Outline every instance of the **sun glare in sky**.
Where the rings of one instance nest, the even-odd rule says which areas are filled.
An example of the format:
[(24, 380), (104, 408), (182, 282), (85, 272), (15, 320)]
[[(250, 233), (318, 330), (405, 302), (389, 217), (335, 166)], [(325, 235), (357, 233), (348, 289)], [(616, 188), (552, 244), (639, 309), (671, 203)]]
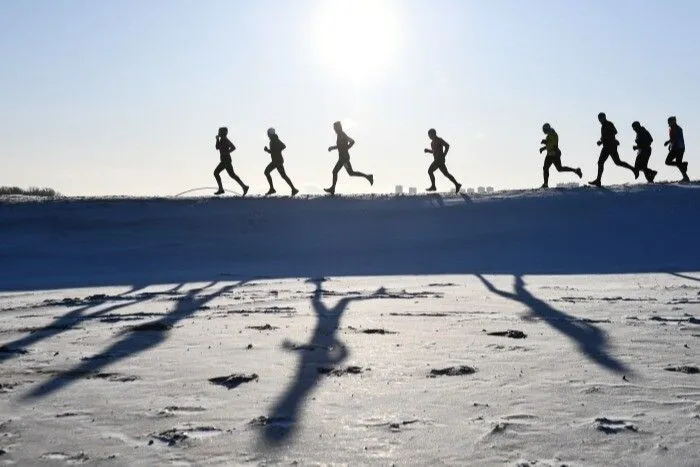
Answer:
[(396, 56), (398, 50), (400, 35), (400, 25), (396, 5), (390, 0), (355, 0), (349, 1), (329, 0), (321, 3), (316, 19), (314, 41), (323, 64), (336, 74), (357, 84), (364, 83), (369, 79), (380, 74), (389, 66)]

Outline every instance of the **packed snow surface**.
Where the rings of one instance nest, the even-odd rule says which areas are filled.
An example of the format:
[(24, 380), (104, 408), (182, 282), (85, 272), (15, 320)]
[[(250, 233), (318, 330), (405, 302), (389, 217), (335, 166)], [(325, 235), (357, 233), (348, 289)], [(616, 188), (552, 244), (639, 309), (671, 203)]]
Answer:
[(0, 200), (0, 464), (97, 464), (112, 465), (203, 464), (538, 465), (700, 465), (700, 185), (670, 185), (507, 192), (486, 195), (285, 199), (236, 198)]

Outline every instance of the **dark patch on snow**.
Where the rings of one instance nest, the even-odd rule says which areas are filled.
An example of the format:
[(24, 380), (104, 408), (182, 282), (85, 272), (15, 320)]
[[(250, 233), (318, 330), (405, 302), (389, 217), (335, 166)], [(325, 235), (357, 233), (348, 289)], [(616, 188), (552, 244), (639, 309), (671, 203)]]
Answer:
[(116, 382), (132, 382), (140, 379), (138, 376), (121, 374), (122, 373), (111, 373), (99, 372), (88, 370), (81, 370), (75, 369), (63, 372), (56, 370), (39, 368), (34, 370), (35, 373), (53, 376), (59, 378), (70, 378), (75, 379), (79, 378), (92, 379), (101, 379)]
[(275, 306), (269, 307), (259, 307), (252, 310), (232, 310), (225, 312), (228, 314), (241, 314), (245, 315), (250, 314), (270, 314), (293, 313), (297, 311), (294, 307), (290, 307), (284, 306), (285, 307)]
[(257, 381), (259, 378), (257, 374), (254, 373), (250, 375), (240, 374), (233, 374), (228, 376), (224, 376), (220, 377), (210, 378), (209, 381), (213, 384), (225, 387), (230, 390), (235, 388), (244, 383), (247, 383), (253, 381)]
[(397, 332), (389, 331), (384, 329), (378, 328), (358, 329), (351, 326), (347, 328), (352, 331), (367, 334), (378, 334), (382, 335), (391, 334), (397, 334)]
[(14, 330), (14, 332), (31, 333), (35, 333), (47, 331), (64, 331), (72, 329), (83, 329), (72, 325), (46, 325), (48, 326), (29, 327), (19, 328)]
[(684, 298), (679, 298), (681, 299), (673, 299), (666, 304), (670, 305), (677, 305), (681, 304), (685, 305), (690, 304), (700, 304), (700, 300), (696, 300)]
[(331, 376), (336, 376), (338, 377), (350, 374), (359, 374), (363, 373), (363, 369), (358, 366), (349, 366), (344, 369), (336, 369), (332, 367), (318, 367), (317, 370), (319, 374), (323, 374)]
[(83, 298), (75, 297), (66, 297), (62, 299), (47, 299), (42, 302), (42, 306), (73, 306), (90, 305), (101, 304), (110, 301), (130, 301), (134, 298), (118, 296), (111, 296), (104, 294), (95, 294)]
[(13, 389), (19, 385), (21, 383), (12, 382), (8, 382), (10, 383), (0, 383), (0, 394), (8, 393)]
[(475, 373), (476, 369), (472, 367), (466, 365), (462, 365), (457, 367), (450, 367), (439, 369), (431, 369), (428, 377), (434, 378), (440, 376), (456, 376), (467, 375)]
[(159, 411), (159, 415), (171, 415), (178, 412), (185, 413), (192, 413), (203, 412), (207, 410), (207, 409), (203, 407), (193, 406), (169, 406)]
[(517, 330), (508, 330), (506, 331), (490, 332), (486, 335), (493, 336), (499, 336), (511, 338), (515, 339), (519, 339), (526, 338), (527, 336), (524, 332)]
[(372, 328), (370, 329), (365, 329), (361, 331), (362, 333), (367, 334), (379, 334), (383, 335), (388, 334), (396, 334), (396, 332), (388, 331), (384, 329), (376, 329)]
[(443, 298), (445, 294), (429, 291), (409, 292), (404, 289), (400, 291), (390, 291), (384, 288), (380, 288), (375, 294), (375, 297), (379, 298), (396, 299), (406, 299), (429, 298)]
[(667, 371), (674, 372), (678, 372), (688, 374), (696, 374), (700, 373), (700, 369), (698, 367), (694, 366), (679, 366), (675, 367), (666, 367), (665, 370)]
[(183, 431), (176, 429), (171, 429), (152, 436), (160, 441), (165, 443), (171, 446), (181, 443), (189, 438)]
[(269, 331), (278, 329), (278, 327), (270, 325), (271, 324), (266, 324), (264, 325), (252, 326), (248, 326), (245, 328), (261, 331)]
[(118, 373), (92, 373), (85, 376), (87, 380), (88, 379), (100, 379), (107, 380), (113, 382), (132, 382), (141, 379), (137, 376), (131, 375), (126, 375)]
[(157, 313), (151, 313), (139, 312), (137, 313), (113, 314), (108, 314), (101, 317), (99, 319), (100, 322), (112, 323), (124, 321), (133, 321), (142, 320), (151, 317), (160, 317), (164, 315)]
[(400, 316), (421, 317), (446, 317), (449, 315), (445, 313), (441, 313), (435, 312), (437, 313), (389, 313), (389, 316)]
[(418, 423), (419, 420), (415, 419), (413, 420), (408, 420), (400, 422), (389, 423), (389, 428), (392, 432), (396, 432), (400, 431), (402, 427)]
[(280, 426), (282, 427), (291, 425), (292, 420), (286, 417), (272, 417), (260, 416), (253, 419), (247, 424), (255, 427), (274, 426)]
[(195, 438), (203, 436), (213, 435), (223, 432), (220, 429), (209, 426), (198, 426), (200, 427), (184, 428), (174, 428), (157, 434), (153, 434), (150, 436), (170, 446), (173, 446), (181, 444), (191, 438)]
[(600, 297), (585, 296), (562, 296), (561, 298), (551, 300), (554, 302), (566, 302), (570, 303), (583, 302), (593, 301), (616, 302), (655, 302), (658, 300), (654, 298), (625, 298), (620, 296), (612, 297)]
[(496, 434), (504, 432), (510, 426), (508, 423), (504, 422), (498, 422), (492, 429), (490, 433), (492, 434)]
[(700, 320), (699, 320), (694, 317), (690, 315), (686, 315), (682, 318), (668, 318), (657, 316), (653, 316), (649, 319), (650, 321), (665, 322), (672, 322), (681, 323), (686, 322), (692, 324), (700, 324)]
[(65, 418), (78, 416), (80, 414), (73, 412), (63, 412), (65, 413), (60, 413), (55, 415), (56, 418)]
[(622, 420), (609, 419), (604, 417), (596, 418), (595, 421), (597, 424), (596, 429), (606, 434), (616, 434), (621, 432), (626, 431), (638, 432), (638, 428), (635, 426)]

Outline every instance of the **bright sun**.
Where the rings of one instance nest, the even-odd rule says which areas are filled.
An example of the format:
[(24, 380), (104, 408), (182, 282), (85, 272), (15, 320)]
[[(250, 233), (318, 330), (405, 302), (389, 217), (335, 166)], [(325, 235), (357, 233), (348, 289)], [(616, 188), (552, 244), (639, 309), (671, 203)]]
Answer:
[(356, 83), (360, 83), (382, 72), (396, 56), (399, 43), (400, 28), (396, 10), (393, 2), (389, 0), (324, 0), (320, 2), (318, 14), (315, 23), (316, 30), (315, 43), (324, 64), (337, 74)]

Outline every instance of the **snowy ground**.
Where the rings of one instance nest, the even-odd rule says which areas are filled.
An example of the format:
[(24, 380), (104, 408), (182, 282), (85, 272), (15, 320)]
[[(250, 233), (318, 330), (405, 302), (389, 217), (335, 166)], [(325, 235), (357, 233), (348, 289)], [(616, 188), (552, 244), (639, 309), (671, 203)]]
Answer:
[[(269, 200), (72, 200), (0, 204), (0, 464), (91, 463), (110, 465), (282, 463), (534, 465), (698, 465), (700, 461), (700, 270), (698, 185), (506, 193), (481, 197)], [(455, 374), (431, 375), (452, 366)]]

